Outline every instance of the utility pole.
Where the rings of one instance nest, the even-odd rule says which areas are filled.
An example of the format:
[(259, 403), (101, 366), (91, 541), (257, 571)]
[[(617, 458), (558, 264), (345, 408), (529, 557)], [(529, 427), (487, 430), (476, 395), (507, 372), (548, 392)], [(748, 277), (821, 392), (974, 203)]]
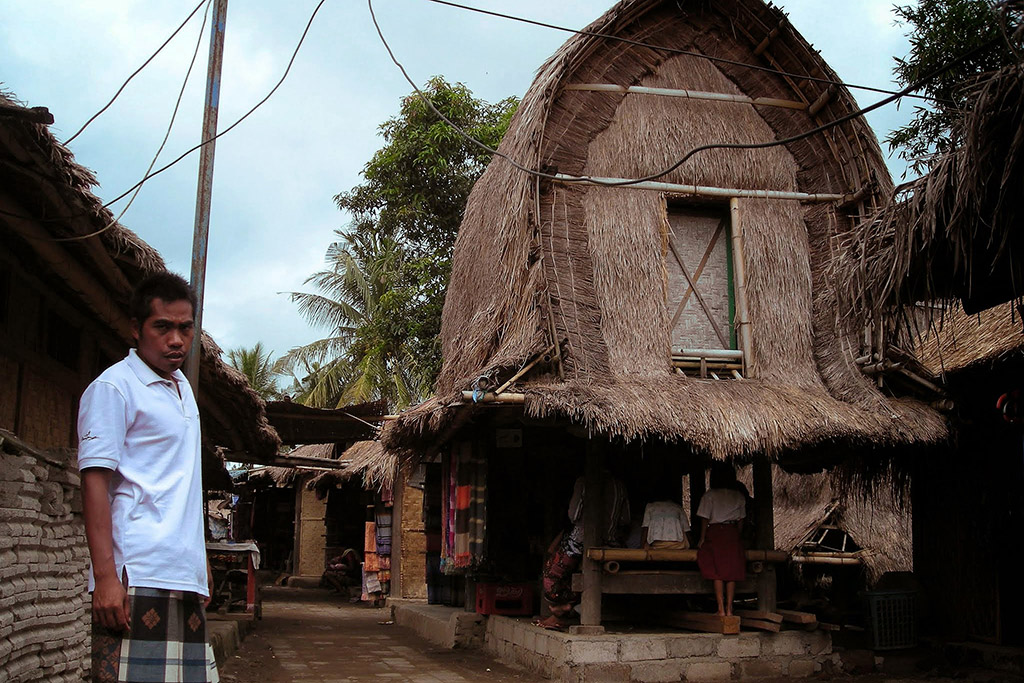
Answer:
[(186, 374), (197, 399), (199, 392), (199, 370), (207, 252), (213, 180), (215, 142), (211, 139), (216, 136), (227, 7), (227, 0), (214, 0), (214, 11), (211, 32), (205, 107), (201, 141), (211, 140), (201, 150), (191, 265), (191, 284), (197, 296), (197, 308), (194, 312), (195, 324), (195, 338), (186, 365)]

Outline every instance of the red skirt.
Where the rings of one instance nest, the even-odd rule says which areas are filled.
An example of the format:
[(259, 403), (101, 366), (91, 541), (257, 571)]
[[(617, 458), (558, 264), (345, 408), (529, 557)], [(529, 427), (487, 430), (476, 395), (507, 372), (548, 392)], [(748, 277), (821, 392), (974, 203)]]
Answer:
[(728, 581), (745, 581), (745, 556), (737, 524), (710, 524), (707, 530), (704, 543), (698, 551), (697, 561), (702, 576), (706, 579)]

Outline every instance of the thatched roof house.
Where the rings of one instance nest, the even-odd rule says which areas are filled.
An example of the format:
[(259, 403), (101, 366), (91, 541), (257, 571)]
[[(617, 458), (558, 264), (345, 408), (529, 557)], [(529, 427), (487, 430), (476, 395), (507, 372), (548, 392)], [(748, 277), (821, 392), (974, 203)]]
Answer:
[[(128, 302), (133, 284), (148, 274), (166, 267), (161, 256), (138, 236), (114, 221), (114, 216), (92, 192), (96, 176), (74, 161), (72, 153), (9, 96), (0, 93), (0, 340), (0, 395), (4, 408), (0, 415), (0, 424), (38, 447), (71, 446), (77, 400), (87, 384), (105, 367), (123, 356), (132, 343)], [(266, 461), (274, 456), (280, 442), (266, 419), (262, 400), (250, 389), (244, 377), (220, 359), (221, 351), (209, 336), (202, 335), (199, 404), (208, 459), (216, 448), (250, 453), (254, 459)], [(31, 336), (41, 330), (39, 340)]]
[[(592, 433), (629, 441), (682, 442), (700, 456), (744, 459), (762, 453), (797, 466), (817, 467), (852, 452), (937, 442), (947, 434), (943, 419), (921, 402), (884, 396), (857, 369), (858, 342), (842, 334), (835, 321), (836, 294), (827, 275), (833, 240), (890, 194), (893, 189), (875, 136), (861, 117), (820, 134), (766, 149), (714, 149), (702, 152), (652, 185), (616, 187), (538, 178), (495, 158), (473, 189), (458, 238), (442, 326), (444, 363), (435, 397), (384, 429), (383, 441), (389, 449), (429, 449), (450, 435), (473, 408), (463, 393), (481, 383), (508, 394), (495, 400), (522, 404), (526, 417), (574, 422)], [(651, 0), (624, 0), (564, 45), (538, 70), (499, 151), (548, 175), (638, 179), (661, 171), (699, 144), (758, 143), (786, 139), (857, 110), (856, 104), (835, 74), (778, 9), (758, 0), (680, 3)]]

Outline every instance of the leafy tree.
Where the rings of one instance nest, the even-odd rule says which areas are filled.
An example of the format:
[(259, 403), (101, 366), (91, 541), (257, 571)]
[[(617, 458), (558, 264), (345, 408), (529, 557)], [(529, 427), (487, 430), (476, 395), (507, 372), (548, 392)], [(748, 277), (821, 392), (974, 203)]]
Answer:
[(265, 351), (261, 342), (257, 342), (252, 348), (240, 348), (229, 350), (228, 355), (229, 364), (244, 375), (252, 389), (265, 400), (272, 400), (279, 395), (274, 377), (276, 373), (273, 369), (270, 352)]
[(326, 255), (327, 267), (307, 278), (304, 284), (313, 284), (320, 294), (297, 292), (290, 294), (302, 314), (313, 324), (330, 328), (331, 336), (294, 349), (279, 361), (277, 370), (295, 373), (295, 367), (313, 368), (304, 378), (303, 395), (295, 400), (319, 407), (338, 407), (352, 403), (384, 398), (393, 406), (403, 406), (421, 397), (427, 389), (417, 361), (400, 332), (401, 322), (391, 319), (396, 287), (395, 279), (402, 271), (402, 251), (394, 241), (377, 235), (336, 231), (339, 240), (330, 246)]
[(900, 157), (910, 162), (914, 172), (925, 172), (932, 155), (953, 149), (960, 142), (955, 124), (967, 107), (971, 88), (980, 76), (1019, 61), (1011, 47), (1013, 34), (1021, 24), (1021, 2), (1004, 3), (1004, 12), (995, 10), (989, 0), (917, 0), (916, 5), (894, 6), (899, 22), (909, 27), (910, 53), (904, 58), (897, 58), (894, 73), (898, 84), (906, 86), (924, 77), (958, 57), (971, 53), (965, 60), (929, 81), (919, 92), (933, 99), (932, 105), (916, 107), (914, 117), (910, 123), (892, 132), (886, 139), (891, 151), (898, 151)]
[[(331, 329), (331, 336), (290, 351), (279, 366), (294, 373), (297, 366), (318, 367), (305, 402), (314, 405), (334, 405), (385, 397), (394, 409), (421, 399), (428, 393), (440, 368), (440, 317), (450, 272), (454, 242), (471, 188), (490, 160), (490, 155), (442, 122), (415, 92), (402, 100), (400, 112), (378, 127), (384, 143), (363, 169), (364, 182), (334, 197), (338, 207), (354, 218), (327, 252), (327, 268), (310, 276), (305, 283), (315, 285), (319, 294), (292, 293), (292, 298), (310, 322)], [(436, 76), (423, 90), (434, 106), (468, 134), (494, 148), (500, 143), (519, 101), (512, 97), (491, 105), (478, 99), (462, 84), (451, 84)]]
[[(450, 274), (453, 246), (470, 191), (492, 156), (463, 137), (435, 115), (415, 92), (403, 99), (399, 115), (384, 122), (379, 129), (385, 144), (363, 168), (364, 182), (334, 197), (339, 208), (354, 216), (349, 231), (361, 234), (377, 234), (394, 241), (404, 253), (391, 295), (386, 303), (396, 326), (392, 333), (408, 338), (409, 349), (419, 361), (427, 386), (432, 385), (441, 365), (439, 338), (441, 311)], [(440, 77), (433, 78), (423, 90), (435, 107), (463, 130), (492, 148), (498, 145), (519, 102), (510, 97), (491, 105), (474, 97), (464, 84), (450, 84)]]

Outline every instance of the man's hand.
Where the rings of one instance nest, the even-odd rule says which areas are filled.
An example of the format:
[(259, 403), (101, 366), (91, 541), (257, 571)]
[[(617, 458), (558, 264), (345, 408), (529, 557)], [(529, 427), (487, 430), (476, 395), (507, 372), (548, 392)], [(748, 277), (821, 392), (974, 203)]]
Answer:
[(114, 577), (97, 581), (92, 598), (92, 610), (94, 622), (112, 630), (123, 631), (130, 627), (130, 600), (122, 583)]
[(203, 605), (205, 610), (207, 608), (212, 600), (212, 596), (214, 591), (214, 580), (212, 567), (208, 558), (207, 560), (208, 595), (204, 599)]

